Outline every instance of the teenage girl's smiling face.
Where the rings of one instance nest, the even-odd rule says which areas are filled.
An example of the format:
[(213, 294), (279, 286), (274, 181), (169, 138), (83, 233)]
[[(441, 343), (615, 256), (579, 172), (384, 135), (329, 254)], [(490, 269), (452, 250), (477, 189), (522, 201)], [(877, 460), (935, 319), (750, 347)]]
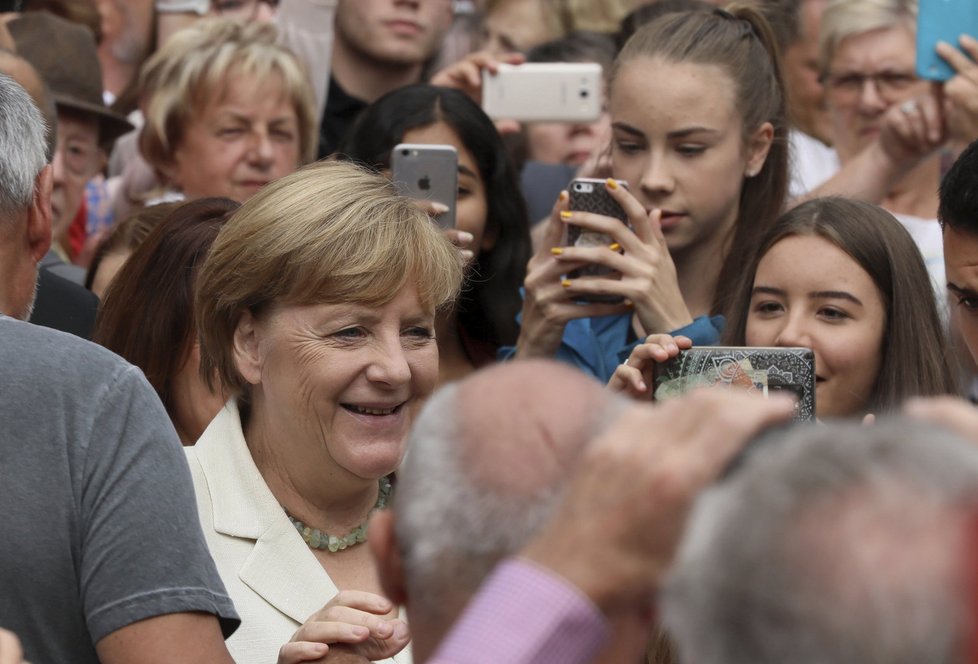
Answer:
[(744, 339), (748, 346), (800, 346), (814, 350), (816, 366), (816, 410), (820, 418), (862, 415), (866, 410), (880, 371), (886, 322), (885, 306), (873, 279), (852, 257), (830, 241), (818, 236), (789, 236), (775, 243), (762, 258), (756, 271)]
[(733, 81), (727, 72), (718, 65), (670, 62), (657, 58), (638, 56), (621, 65), (611, 90), (610, 105), (613, 132), (612, 153), (614, 177), (627, 181), (631, 191), (648, 210), (662, 209), (662, 228), (672, 255), (704, 246), (720, 246), (736, 220), (741, 190), (746, 176), (761, 171), (774, 131), (767, 122), (745, 139)]

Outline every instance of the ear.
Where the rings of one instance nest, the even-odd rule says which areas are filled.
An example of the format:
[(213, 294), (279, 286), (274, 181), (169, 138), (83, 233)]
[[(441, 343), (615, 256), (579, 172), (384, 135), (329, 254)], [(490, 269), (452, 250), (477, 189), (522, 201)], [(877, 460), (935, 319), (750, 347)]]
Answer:
[(408, 598), (405, 588), (401, 556), (397, 546), (394, 528), (395, 518), (390, 509), (377, 511), (370, 520), (367, 540), (374, 558), (383, 592), (393, 602), (398, 605), (407, 605)]
[(27, 234), (31, 257), (35, 262), (39, 262), (50, 248), (52, 241), (52, 216), (51, 199), (53, 184), (53, 167), (49, 164), (42, 168), (36, 179), (34, 193), (27, 217)]
[(250, 311), (245, 310), (240, 317), (233, 336), (233, 354), (236, 367), (241, 376), (250, 384), (255, 385), (261, 382), (262, 364), (259, 329), (256, 320)]
[(769, 122), (764, 122), (748, 139), (746, 146), (746, 162), (744, 172), (745, 177), (754, 177), (761, 171), (774, 139), (774, 130), (773, 125)]

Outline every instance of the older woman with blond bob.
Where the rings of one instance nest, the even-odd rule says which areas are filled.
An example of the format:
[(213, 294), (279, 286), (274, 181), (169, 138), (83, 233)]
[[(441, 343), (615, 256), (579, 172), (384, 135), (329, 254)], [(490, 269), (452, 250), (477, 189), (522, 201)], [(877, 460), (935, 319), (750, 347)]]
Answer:
[(140, 152), (166, 186), (188, 199), (219, 195), (242, 203), (259, 189), (313, 159), (318, 138), (318, 124), (309, 80), (293, 54), (276, 43), (275, 27), (263, 23), (240, 24), (229, 19), (204, 19), (177, 33), (146, 62), (139, 79), (140, 99), (145, 121), (140, 137)]
[[(389, 180), (347, 163), (325, 162), (306, 167), (269, 185), (244, 204), (223, 226), (200, 272), (195, 307), (201, 347), (201, 373), (206, 378), (216, 376), (232, 398), (188, 453), (203, 529), (224, 582), (243, 620), (228, 646), (237, 663), (272, 662), (279, 647), (294, 634), (296, 642), (359, 642), (362, 655), (375, 660), (393, 656), (407, 641), (406, 626), (389, 613), (394, 607), (378, 594), (381, 590), (368, 548), (362, 545), (369, 514), (386, 503), (390, 492), (389, 475), (398, 468), (413, 419), (438, 380), (438, 353), (433, 330), (436, 312), (456, 298), (464, 270), (461, 255), (412, 202), (396, 195)], [(407, 661), (403, 652), (394, 661)]]

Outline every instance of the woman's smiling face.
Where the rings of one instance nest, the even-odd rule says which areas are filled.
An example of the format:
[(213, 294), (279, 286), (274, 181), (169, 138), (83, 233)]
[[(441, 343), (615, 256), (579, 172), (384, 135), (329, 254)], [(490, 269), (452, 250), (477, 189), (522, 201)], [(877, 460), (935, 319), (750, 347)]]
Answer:
[(817, 415), (821, 418), (861, 415), (866, 412), (880, 370), (886, 324), (885, 306), (878, 289), (871, 277), (850, 255), (828, 240), (817, 236), (788, 236), (775, 243), (762, 258), (755, 275), (744, 340), (748, 346), (798, 346), (811, 348), (815, 354)]

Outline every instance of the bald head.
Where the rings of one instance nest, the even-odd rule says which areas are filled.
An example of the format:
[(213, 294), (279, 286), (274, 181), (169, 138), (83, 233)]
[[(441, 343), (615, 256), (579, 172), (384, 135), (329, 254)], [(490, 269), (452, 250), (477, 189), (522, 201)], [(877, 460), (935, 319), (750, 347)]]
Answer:
[[(494, 566), (503, 558), (518, 551), (552, 515), (572, 465), (584, 447), (618, 411), (621, 401), (583, 373), (555, 362), (534, 360), (505, 363), (480, 371), (435, 393), (416, 422), (408, 446), (408, 453), (398, 475), (397, 493), (392, 515), (381, 516), (382, 528), (392, 528), (395, 545), (384, 547), (385, 534), (371, 532), (370, 538), (383, 570), (395, 570), (384, 579), (389, 595), (405, 601), (413, 631), (415, 661), (423, 661)], [(397, 565), (384, 564), (391, 555), (397, 556)]]
[(489, 490), (504, 490), (531, 493), (542, 485), (553, 486), (561, 480), (582, 446), (594, 432), (599, 421), (603, 422), (610, 395), (601, 385), (579, 371), (558, 363), (539, 359), (500, 364), (475, 374), (459, 383), (457, 395), (458, 451), (463, 467), (473, 469), (470, 479)]

